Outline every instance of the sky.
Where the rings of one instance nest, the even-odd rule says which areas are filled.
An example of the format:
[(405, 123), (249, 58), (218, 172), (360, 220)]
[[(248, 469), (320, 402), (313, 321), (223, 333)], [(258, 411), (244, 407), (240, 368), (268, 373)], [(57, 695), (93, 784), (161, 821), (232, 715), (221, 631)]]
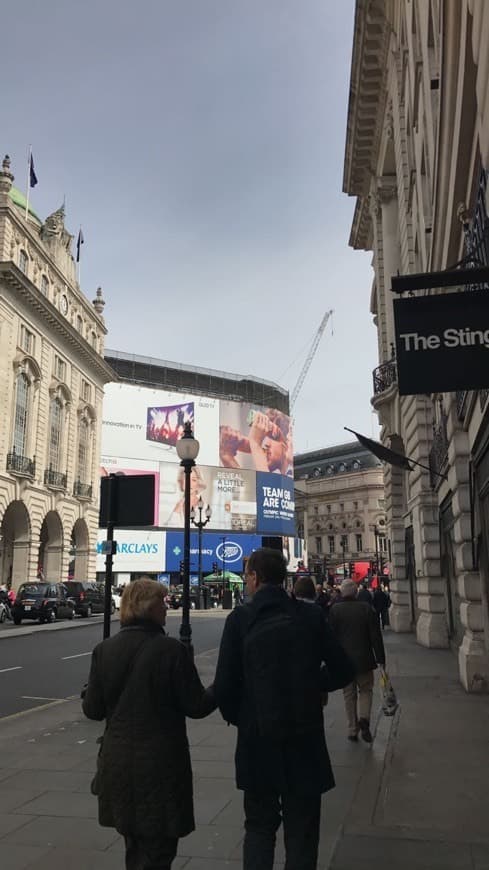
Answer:
[(106, 301), (107, 348), (269, 379), (292, 391), (325, 310), (335, 309), (294, 409), (297, 453), (351, 440), (344, 425), (370, 435), (375, 425), (371, 407), (372, 371), (377, 363), (376, 333), (368, 307), (372, 280), (371, 255), (348, 247), (355, 200), (341, 193), (355, 0), (142, 0), (137, 4), (111, 0), (49, 0), (44, 4), (18, 0), (2, 10), (2, 99), (1, 152), (10, 154), (18, 188), (25, 190), (27, 148), (31, 142), (39, 184), (31, 194), (32, 206), (44, 218), (66, 200), (66, 226), (75, 235), (83, 228), (81, 287), (90, 300), (100, 284)]

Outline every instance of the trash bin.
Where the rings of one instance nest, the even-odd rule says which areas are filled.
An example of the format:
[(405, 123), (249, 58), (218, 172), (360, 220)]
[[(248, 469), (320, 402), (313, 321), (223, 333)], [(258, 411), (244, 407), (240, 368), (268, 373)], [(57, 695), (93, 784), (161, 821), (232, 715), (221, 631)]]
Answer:
[(227, 589), (223, 591), (222, 602), (222, 606), (224, 610), (231, 610), (233, 607), (233, 595), (231, 589)]

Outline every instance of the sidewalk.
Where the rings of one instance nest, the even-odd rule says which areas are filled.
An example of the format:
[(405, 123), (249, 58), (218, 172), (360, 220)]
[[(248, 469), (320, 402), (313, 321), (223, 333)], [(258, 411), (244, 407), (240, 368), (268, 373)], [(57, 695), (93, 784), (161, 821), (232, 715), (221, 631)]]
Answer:
[[(326, 712), (327, 737), (338, 786), (323, 801), (319, 870), (376, 870), (383, 867), (395, 870), (489, 870), (489, 830), (487, 802), (489, 775), (489, 697), (467, 696), (457, 682), (455, 660), (449, 652), (429, 651), (417, 646), (411, 636), (385, 634), (389, 669), (402, 706), (394, 721), (378, 716), (374, 748), (347, 742), (341, 692), (331, 697)], [(96, 801), (89, 792), (96, 752), (95, 740), (102, 726), (82, 719), (79, 701), (70, 701), (0, 721), (0, 843), (2, 870), (88, 870), (120, 870), (124, 866), (122, 841), (114, 831), (97, 826)], [(242, 796), (235, 790), (233, 756), (235, 733), (215, 714), (207, 719), (188, 723), (192, 751), (197, 831), (181, 841), (175, 867), (187, 870), (241, 870)], [(216, 658), (214, 651), (196, 658), (204, 684), (212, 680)], [(283, 866), (283, 847), (278, 844), (276, 867)]]

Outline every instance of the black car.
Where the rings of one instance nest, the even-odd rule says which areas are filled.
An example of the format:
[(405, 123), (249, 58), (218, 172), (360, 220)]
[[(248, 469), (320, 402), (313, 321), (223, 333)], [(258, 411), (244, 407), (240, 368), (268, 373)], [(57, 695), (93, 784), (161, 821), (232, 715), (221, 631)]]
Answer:
[(18, 590), (15, 602), (12, 607), (12, 617), (15, 625), (20, 625), (23, 619), (38, 620), (42, 623), (54, 622), (58, 618), (74, 619), (75, 606), (69, 595), (66, 585), (59, 583), (52, 583), (35, 581), (22, 584)]
[[(104, 612), (105, 595), (103, 584), (98, 584), (94, 582), (68, 581), (65, 585), (69, 592), (69, 596), (74, 602), (76, 614), (86, 618), (94, 614), (99, 614)], [(115, 613), (115, 603), (112, 599), (111, 604), (111, 613)]]

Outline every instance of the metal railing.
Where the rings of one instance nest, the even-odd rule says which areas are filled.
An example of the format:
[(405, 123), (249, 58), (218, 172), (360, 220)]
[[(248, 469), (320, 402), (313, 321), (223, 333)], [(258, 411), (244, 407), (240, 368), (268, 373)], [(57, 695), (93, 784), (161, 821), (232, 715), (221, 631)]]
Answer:
[(44, 484), (49, 487), (61, 490), (66, 490), (67, 486), (67, 474), (62, 473), (51, 468), (45, 470), (44, 475)]
[(439, 424), (433, 426), (433, 443), (429, 455), (429, 460), (431, 484), (434, 489), (440, 485), (448, 465), (448, 448), (447, 417), (445, 413), (442, 413)]
[(35, 476), (35, 458), (31, 459), (22, 455), (17, 453), (14, 450), (7, 454), (6, 470), (11, 472), (17, 474), (32, 478)]
[(93, 489), (91, 484), (82, 483), (79, 479), (74, 483), (73, 494), (74, 496), (81, 499), (91, 499)]
[(373, 370), (373, 383), (374, 395), (379, 395), (397, 382), (397, 369), (395, 360), (390, 360), (387, 362), (382, 364)]

